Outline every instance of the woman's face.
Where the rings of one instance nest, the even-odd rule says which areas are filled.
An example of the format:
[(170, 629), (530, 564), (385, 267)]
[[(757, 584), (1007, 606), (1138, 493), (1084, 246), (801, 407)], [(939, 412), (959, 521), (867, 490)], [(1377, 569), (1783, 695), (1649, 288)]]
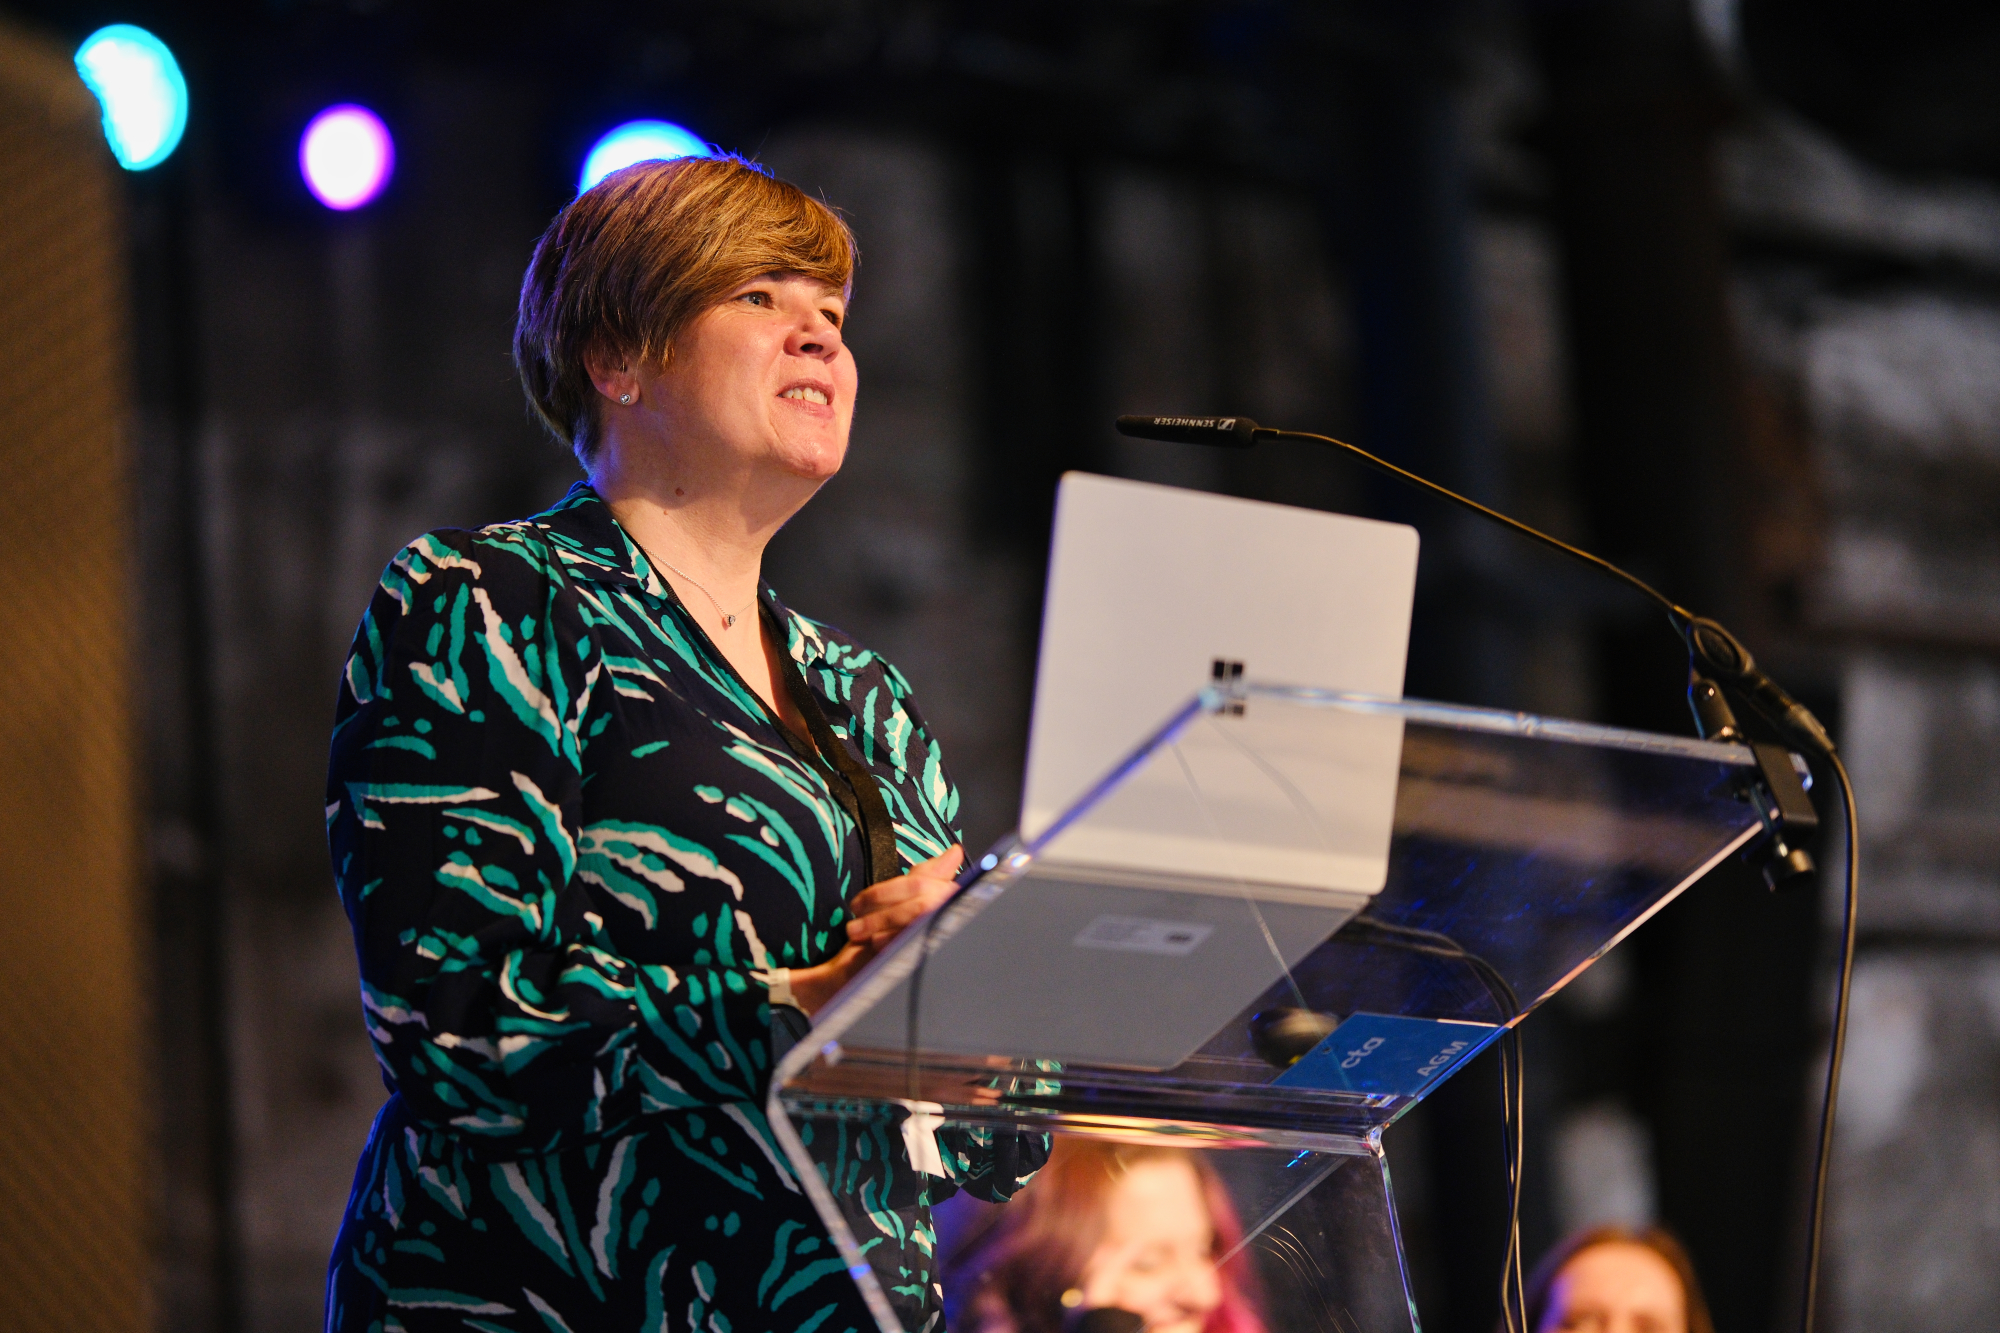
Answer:
[(679, 338), (652, 397), (668, 436), (688, 463), (688, 448), (698, 451), (699, 465), (724, 471), (775, 469), (818, 484), (839, 471), (848, 443), (858, 378), (855, 362), (842, 337), (846, 303), (838, 291), (799, 276), (771, 275), (743, 284), (723, 302), (697, 318)]
[(1686, 1300), (1678, 1274), (1657, 1252), (1643, 1245), (1613, 1242), (1590, 1246), (1572, 1257), (1560, 1270), (1552, 1285), (1549, 1305), (1536, 1333), (1687, 1333)]
[(1221, 1300), (1221, 1283), (1213, 1257), (1213, 1230), (1199, 1177), (1188, 1162), (1171, 1159), (1143, 1159), (1129, 1168), (1113, 1188), (1108, 1200), (1106, 1234), (1086, 1264), (1080, 1287), (1085, 1307), (1119, 1307), (1143, 1316), (1149, 1333), (1197, 1333)]

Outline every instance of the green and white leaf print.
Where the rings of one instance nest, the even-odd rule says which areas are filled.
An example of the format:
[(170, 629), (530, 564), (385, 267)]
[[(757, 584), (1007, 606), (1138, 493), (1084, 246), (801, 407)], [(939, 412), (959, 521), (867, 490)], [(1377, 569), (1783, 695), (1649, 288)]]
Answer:
[[(388, 564), (341, 674), (325, 808), (332, 860), (360, 959), (362, 1013), (390, 1094), (364, 1151), (330, 1269), (326, 1327), (333, 1332), (673, 1330), (677, 1333), (866, 1333), (873, 1321), (764, 1121), (772, 1022), (764, 971), (831, 958), (864, 858), (830, 766), (795, 749), (586, 485), (530, 520), (420, 536)], [(852, 1109), (804, 1127), (833, 1149), (826, 1174), (853, 1214), (909, 1328), (931, 1325), (939, 1308), (929, 1204), (959, 1187), (999, 1200), (1023, 1185), (1047, 1152), (1041, 1136), (941, 1133), (948, 1181), (913, 1172), (891, 1113)], [(879, 782), (906, 863), (937, 855), (957, 841), (958, 795), (902, 677), (876, 655), (789, 611), (765, 588), (762, 609), (821, 700), (833, 727)]]

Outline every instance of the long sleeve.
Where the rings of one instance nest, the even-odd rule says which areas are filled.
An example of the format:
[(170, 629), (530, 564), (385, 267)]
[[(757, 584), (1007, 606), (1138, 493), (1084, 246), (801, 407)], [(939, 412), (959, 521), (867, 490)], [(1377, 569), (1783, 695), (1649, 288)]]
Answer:
[(761, 1102), (768, 1073), (768, 999), (743, 914), (720, 912), (693, 967), (637, 962), (614, 951), (597, 894), (619, 895), (621, 882), (670, 886), (691, 878), (736, 879), (707, 849), (661, 828), (586, 828), (582, 809), (587, 751), (616, 683), (580, 601), (544, 546), (494, 530), (420, 537), (390, 564), (361, 624), (343, 678), (330, 766), (327, 816), (335, 869), (356, 938), (368, 1025), (385, 1076), (416, 1117), (497, 1156), (550, 1152), (671, 1108)]
[[(341, 685), (326, 801), (333, 866), (356, 939), (365, 1019), (391, 1092), (364, 1151), (330, 1272), (328, 1327), (354, 1331), (477, 1314), (480, 1327), (654, 1328), (683, 1310), (691, 1329), (870, 1328), (873, 1318), (766, 1121), (770, 1058), (769, 967), (810, 968), (836, 955), (868, 855), (836, 775), (798, 749), (589, 487), (532, 518), (418, 539), (390, 564), (361, 624)], [(1031, 1170), (1046, 1139), (945, 1132), (947, 1179), (913, 1172), (887, 1112), (807, 1126), (854, 1145), (837, 1178), (909, 1328), (931, 1324), (937, 1303), (928, 1197), (965, 1185), (988, 1198), (1009, 1192)], [(900, 675), (867, 649), (790, 611), (763, 590), (833, 724), (885, 788), (901, 856), (912, 862), (956, 841), (958, 797)]]

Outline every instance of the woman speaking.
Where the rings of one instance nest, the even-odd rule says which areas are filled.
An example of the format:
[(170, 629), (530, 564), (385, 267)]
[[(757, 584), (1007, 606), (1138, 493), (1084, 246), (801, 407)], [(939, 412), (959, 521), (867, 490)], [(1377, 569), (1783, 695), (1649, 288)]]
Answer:
[[(698, 1333), (842, 1333), (874, 1322), (764, 1121), (775, 1012), (815, 1010), (882, 946), (947, 895), (959, 864), (958, 797), (902, 676), (876, 654), (786, 608), (759, 576), (764, 545), (843, 464), (858, 378), (842, 335), (854, 258), (852, 236), (831, 209), (740, 159), (643, 163), (608, 177), (561, 212), (535, 250), (520, 299), (514, 357), (534, 412), (580, 459), (589, 479), (535, 518), (419, 537), (391, 562), (360, 625), (341, 685), (326, 797), (332, 858), (358, 948), (365, 1020), (391, 1093), (365, 1147), (329, 1271), (329, 1330), (682, 1330)], [(950, 1143), (941, 1180), (912, 1172), (896, 1133), (882, 1133), (864, 1177), (874, 1269), (908, 1276), (890, 1292), (907, 1329), (922, 1330), (938, 1310), (929, 1202), (960, 1186), (999, 1200), (1025, 1183), (1046, 1147), (1037, 1135)]]

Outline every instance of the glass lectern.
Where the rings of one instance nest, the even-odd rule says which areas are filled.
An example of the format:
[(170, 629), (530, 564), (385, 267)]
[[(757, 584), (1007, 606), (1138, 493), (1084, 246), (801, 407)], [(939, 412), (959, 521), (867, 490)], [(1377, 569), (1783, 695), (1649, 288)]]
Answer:
[[(769, 1120), (884, 1331), (904, 1333), (885, 1291), (935, 1274), (875, 1271), (877, 1215), (827, 1186), (836, 1164), (816, 1158), (809, 1122), (830, 1115), (882, 1116), (890, 1102), (918, 1124), (1041, 1130), (1198, 1148), (1227, 1186), (1250, 1250), (1267, 1327), (1409, 1332), (1419, 1326), (1402, 1255), (1382, 1135), (1404, 1112), (1762, 828), (1750, 792), (1757, 770), (1749, 748), (1485, 710), (1241, 683), (1203, 691), (1067, 810), (1025, 812), (1021, 833), (983, 859), (984, 876), (902, 937), (831, 1003), (773, 1073)], [(1305, 1046), (1273, 1052), (1272, 1014), (1305, 1022)]]

